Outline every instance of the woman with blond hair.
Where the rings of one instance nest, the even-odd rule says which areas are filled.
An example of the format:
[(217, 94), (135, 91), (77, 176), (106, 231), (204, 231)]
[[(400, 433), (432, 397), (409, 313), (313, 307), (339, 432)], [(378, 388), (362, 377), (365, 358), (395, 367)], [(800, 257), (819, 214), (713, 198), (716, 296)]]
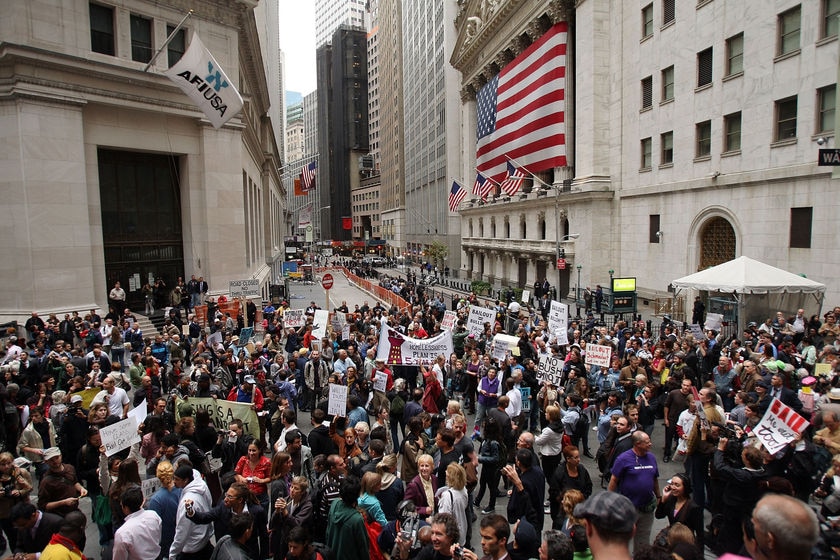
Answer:
[(436, 494), (438, 489), (437, 478), (431, 475), (434, 468), (434, 461), (431, 455), (425, 454), (421, 454), (417, 459), (418, 474), (411, 480), (406, 489), (405, 495), (405, 499), (410, 500), (415, 504), (418, 515), (422, 518), (429, 517), (435, 513), (437, 502)]
[(175, 533), (177, 506), (180, 500), (181, 490), (173, 484), (174, 470), (172, 464), (168, 461), (161, 461), (156, 468), (156, 476), (162, 485), (147, 502), (146, 508), (157, 513), (161, 520), (161, 551), (168, 551), (174, 539)]
[(361, 479), (361, 495), (357, 502), (359, 507), (365, 510), (373, 520), (378, 521), (383, 528), (387, 524), (387, 520), (381, 506), (381, 503), (376, 495), (381, 490), (382, 484), (382, 478), (379, 473), (371, 472), (366, 472)]
[(563, 515), (562, 519), (558, 516), (553, 525), (568, 536), (570, 532), (571, 527), (577, 524), (582, 524), (582, 521), (577, 519), (573, 516), (574, 509), (577, 504), (584, 502), (586, 498), (582, 492), (578, 490), (573, 489), (565, 492), (562, 498), (561, 505)]
[(548, 424), (535, 439), (535, 445), (537, 446), (542, 457), (542, 468), (546, 478), (549, 479), (552, 475), (561, 461), (561, 455), (563, 447), (563, 437), (565, 430), (562, 420), (562, 416), (561, 409), (556, 405), (549, 405), (545, 410), (545, 414)]
[(435, 493), (438, 501), (438, 513), (448, 513), (454, 516), (459, 529), (459, 545), (464, 546), (469, 529), (469, 521), (466, 514), (469, 499), (466, 489), (466, 471), (462, 466), (456, 463), (450, 463), (446, 469), (446, 484)]

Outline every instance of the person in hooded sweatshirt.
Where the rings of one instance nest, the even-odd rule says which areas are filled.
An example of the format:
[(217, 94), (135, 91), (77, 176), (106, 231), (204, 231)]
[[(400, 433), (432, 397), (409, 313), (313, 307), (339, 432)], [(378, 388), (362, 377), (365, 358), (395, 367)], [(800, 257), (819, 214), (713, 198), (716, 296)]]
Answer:
[(341, 551), (341, 560), (369, 560), (369, 541), (363, 517), (357, 508), (357, 501), (361, 492), (361, 481), (356, 477), (351, 475), (341, 481), (339, 499), (333, 501), (330, 508), (326, 538), (326, 544), (332, 551)]
[(322, 425), (326, 418), (326, 413), (320, 409), (314, 409), (311, 415), (311, 421), (313, 428), (308, 436), (309, 447), (313, 457), (324, 454), (323, 455), (327, 456), (338, 453), (338, 448), (330, 436), (328, 426)]
[(184, 560), (206, 560), (212, 554), (213, 548), (211, 542), (214, 532), (212, 524), (199, 525), (192, 522), (187, 516), (187, 508), (195, 512), (209, 512), (212, 507), (212, 497), (209, 489), (197, 471), (185, 464), (176, 469), (173, 479), (176, 487), (181, 488), (181, 498), (177, 507), (175, 536), (169, 551), (169, 556)]

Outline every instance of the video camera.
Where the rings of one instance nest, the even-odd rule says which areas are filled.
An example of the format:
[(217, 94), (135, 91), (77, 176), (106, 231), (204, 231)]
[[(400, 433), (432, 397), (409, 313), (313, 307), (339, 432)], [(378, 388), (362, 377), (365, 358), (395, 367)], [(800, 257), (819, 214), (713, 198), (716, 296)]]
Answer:
[(736, 430), (728, 425), (723, 423), (717, 422), (711, 422), (712, 426), (719, 428), (721, 436), (733, 440), (738, 440), (740, 439)]

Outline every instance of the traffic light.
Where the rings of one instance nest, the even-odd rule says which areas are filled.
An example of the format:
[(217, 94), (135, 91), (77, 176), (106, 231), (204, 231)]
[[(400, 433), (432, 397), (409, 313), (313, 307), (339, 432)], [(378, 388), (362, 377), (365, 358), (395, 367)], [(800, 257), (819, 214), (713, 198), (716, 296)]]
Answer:
[(557, 251), (557, 258), (560, 259), (564, 259), (565, 257), (565, 249), (561, 247), (559, 247)]

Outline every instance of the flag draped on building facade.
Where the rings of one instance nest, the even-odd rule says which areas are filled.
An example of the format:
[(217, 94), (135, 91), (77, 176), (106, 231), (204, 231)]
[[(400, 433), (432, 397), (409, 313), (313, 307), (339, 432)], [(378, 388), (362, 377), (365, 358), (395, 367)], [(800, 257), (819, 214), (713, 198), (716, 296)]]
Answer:
[(498, 184), (491, 179), (490, 179), (479, 172), (473, 185), (472, 194), (479, 196), (484, 201), (492, 191)]
[(509, 162), (507, 164), (507, 176), (500, 185), (501, 190), (511, 196), (515, 195), (521, 187), (523, 181), (528, 176), (527, 172), (523, 169), (515, 166)]
[(448, 200), (449, 208), (451, 212), (457, 212), (459, 204), (463, 201), (467, 194), (467, 190), (463, 188), (454, 180), (449, 193)]
[(195, 33), (187, 50), (178, 62), (168, 69), (164, 74), (171, 80), (200, 108), (215, 128), (219, 128), (241, 111), (244, 103), (239, 93), (217, 62)]
[(313, 161), (301, 168), (300, 179), (302, 190), (307, 192), (315, 189), (316, 183), (316, 178), (317, 162)]
[(506, 66), (477, 93), (477, 170), (484, 175), (500, 181), (503, 176), (508, 158), (515, 159), (532, 172), (538, 172), (566, 165), (564, 107), (567, 35), (567, 22), (559, 22)]

